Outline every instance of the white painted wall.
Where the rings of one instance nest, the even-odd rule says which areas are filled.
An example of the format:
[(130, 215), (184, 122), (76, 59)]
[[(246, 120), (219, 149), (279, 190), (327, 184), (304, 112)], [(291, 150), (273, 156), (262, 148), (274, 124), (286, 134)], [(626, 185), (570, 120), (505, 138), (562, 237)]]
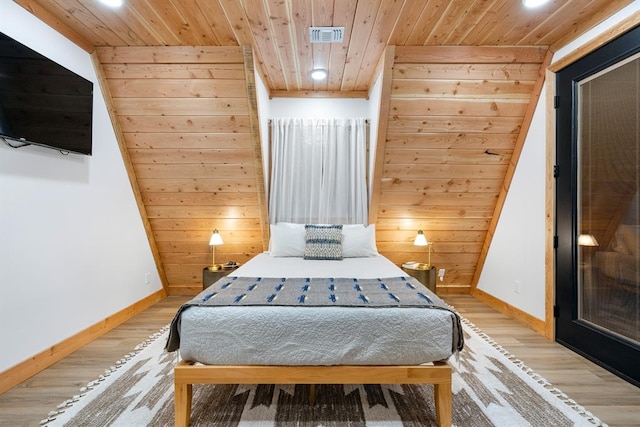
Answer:
[[(544, 190), (546, 175), (544, 158), (545, 154), (545, 139), (546, 119), (544, 115), (546, 89), (544, 87), (535, 113), (512, 184), (478, 283), (478, 288), (539, 319), (544, 319), (545, 307), (544, 257), (545, 253), (544, 204)], [(636, 0), (622, 10), (555, 53), (553, 62), (557, 61), (611, 28), (640, 9), (640, 0)], [(516, 281), (518, 282), (519, 292), (516, 292)]]
[(368, 191), (369, 191), (369, 203), (371, 200), (371, 196), (373, 189), (373, 180), (370, 178), (373, 176), (375, 163), (379, 125), (379, 120), (382, 98), (382, 73), (380, 73), (369, 92), (369, 111), (368, 116), (370, 119), (369, 133), (370, 137), (370, 144), (369, 173), (370, 179)]
[[(56, 151), (39, 147), (12, 149), (0, 141), (0, 373), (160, 289), (161, 284), (92, 64), (90, 56), (10, 0), (0, 0), (0, 31), (94, 82), (93, 156), (62, 155)], [(150, 284), (144, 283), (148, 272)]]
[(274, 98), (269, 101), (270, 118), (284, 117), (307, 118), (349, 118), (362, 117), (369, 118), (369, 100), (361, 98)]
[(546, 145), (545, 94), (543, 90), (530, 127), (513, 180), (478, 283), (478, 288), (540, 319), (544, 319), (545, 283), (545, 182)]

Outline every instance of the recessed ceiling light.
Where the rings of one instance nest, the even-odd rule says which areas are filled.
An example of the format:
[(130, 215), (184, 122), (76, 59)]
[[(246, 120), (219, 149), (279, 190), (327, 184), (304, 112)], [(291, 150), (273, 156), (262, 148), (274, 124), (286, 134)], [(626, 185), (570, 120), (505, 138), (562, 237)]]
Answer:
[(110, 7), (119, 7), (123, 5), (124, 1), (125, 0), (100, 0), (102, 3)]
[(311, 73), (311, 78), (315, 80), (322, 80), (326, 78), (327, 76), (327, 70), (323, 69), (314, 69)]
[(524, 6), (530, 8), (534, 8), (542, 5), (548, 2), (550, 0), (523, 0), (523, 2)]

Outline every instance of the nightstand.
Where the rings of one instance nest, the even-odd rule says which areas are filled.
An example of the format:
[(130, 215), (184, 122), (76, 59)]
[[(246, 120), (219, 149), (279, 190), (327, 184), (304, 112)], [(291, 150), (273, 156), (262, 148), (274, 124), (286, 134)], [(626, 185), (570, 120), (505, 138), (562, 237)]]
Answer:
[(415, 278), (433, 292), (436, 293), (436, 268), (432, 265), (430, 269), (418, 268), (419, 263), (404, 263), (401, 268), (405, 272), (411, 276)]
[(211, 271), (207, 266), (203, 270), (203, 290), (223, 277), (227, 276), (232, 272), (236, 270), (239, 265), (234, 266), (236, 267), (228, 268), (221, 268), (216, 271)]
[(207, 266), (203, 270), (203, 290), (223, 277), (227, 276), (231, 270), (224, 269), (220, 269), (216, 271), (211, 271)]

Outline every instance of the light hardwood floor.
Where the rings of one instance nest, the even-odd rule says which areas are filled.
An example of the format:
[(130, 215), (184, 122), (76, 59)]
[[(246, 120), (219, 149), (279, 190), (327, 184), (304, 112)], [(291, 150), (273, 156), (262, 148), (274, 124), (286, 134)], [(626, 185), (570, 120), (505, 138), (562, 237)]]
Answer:
[[(489, 335), (502, 346), (610, 426), (640, 426), (640, 389), (627, 383), (567, 349), (542, 337), (516, 321), (496, 311), (471, 296), (453, 296), (444, 298), (464, 316)], [(78, 393), (79, 389), (100, 375), (139, 343), (168, 323), (173, 317), (177, 308), (188, 297), (169, 297), (154, 306), (44, 371), (0, 396), (0, 426), (37, 426), (46, 415), (60, 403)]]

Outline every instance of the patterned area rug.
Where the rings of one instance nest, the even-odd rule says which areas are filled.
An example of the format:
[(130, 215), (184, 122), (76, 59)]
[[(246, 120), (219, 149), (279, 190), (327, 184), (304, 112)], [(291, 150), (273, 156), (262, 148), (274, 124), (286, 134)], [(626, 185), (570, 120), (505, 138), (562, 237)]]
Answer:
[[(194, 385), (191, 426), (436, 426), (432, 385), (321, 385), (316, 387), (316, 403), (309, 405), (309, 385)], [(455, 426), (599, 426), (604, 424), (509, 354), (464, 318), (465, 349), (450, 362), (453, 368), (453, 421)], [(177, 361), (175, 353), (167, 354), (163, 350), (168, 332), (165, 328), (120, 361), (99, 378), (80, 390), (80, 394), (58, 406), (41, 425), (52, 426), (171, 426), (174, 421), (173, 394), (173, 368)]]

